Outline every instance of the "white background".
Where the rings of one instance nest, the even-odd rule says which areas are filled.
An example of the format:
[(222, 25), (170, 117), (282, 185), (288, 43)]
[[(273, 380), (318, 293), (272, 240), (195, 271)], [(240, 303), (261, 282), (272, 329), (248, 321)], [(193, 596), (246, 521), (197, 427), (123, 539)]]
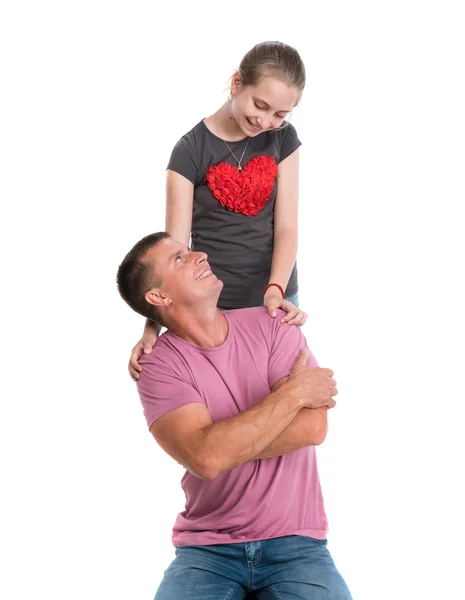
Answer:
[(329, 547), (356, 600), (465, 598), (463, 583), (463, 405), (463, 226), (460, 208), (464, 200), (464, 22), (457, 2), (372, 1), (155, 3), (134, 1), (20, 2), (4, 2), (0, 11), (1, 276), (1, 323), (2, 359), (0, 436), (1, 463), (0, 596), (6, 600), (33, 598), (52, 600), (150, 600), (173, 554), (170, 538), (175, 515), (183, 508), (180, 467), (160, 451), (146, 429), (136, 390), (125, 369), (130, 350), (140, 336), (143, 319), (130, 311), (117, 294), (114, 281), (118, 263), (139, 237), (164, 228), (164, 175), (171, 148), (178, 138), (225, 101), (227, 82), (245, 52), (257, 42), (275, 38), (297, 47), (307, 67), (308, 82), (302, 102), (291, 117), (302, 139), (299, 261), (301, 304), (310, 314), (305, 333), (318, 362), (334, 369), (339, 386), (338, 406), (330, 415), (330, 433), (318, 456), (330, 527)]

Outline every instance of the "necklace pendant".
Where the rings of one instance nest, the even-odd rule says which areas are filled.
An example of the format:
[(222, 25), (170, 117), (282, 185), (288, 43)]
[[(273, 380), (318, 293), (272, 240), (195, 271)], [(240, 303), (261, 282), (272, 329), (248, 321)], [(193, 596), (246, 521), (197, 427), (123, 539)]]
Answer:
[(244, 158), (245, 154), (251, 138), (249, 137), (246, 144), (241, 156), (239, 160), (224, 139), (222, 140), (235, 160), (236, 160), (238, 166), (237, 167), (239, 174), (242, 170), (242, 166), (241, 163)]

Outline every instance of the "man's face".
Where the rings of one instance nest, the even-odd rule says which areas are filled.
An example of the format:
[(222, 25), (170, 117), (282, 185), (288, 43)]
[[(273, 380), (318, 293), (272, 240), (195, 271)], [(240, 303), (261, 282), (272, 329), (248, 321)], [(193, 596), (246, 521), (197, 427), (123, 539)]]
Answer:
[(185, 305), (194, 304), (205, 298), (212, 298), (216, 301), (224, 284), (212, 272), (205, 253), (201, 252), (192, 252), (185, 245), (170, 238), (162, 240), (144, 256), (143, 262), (154, 261), (154, 268), (158, 277), (161, 281), (159, 288), (160, 294), (169, 297), (175, 305)]

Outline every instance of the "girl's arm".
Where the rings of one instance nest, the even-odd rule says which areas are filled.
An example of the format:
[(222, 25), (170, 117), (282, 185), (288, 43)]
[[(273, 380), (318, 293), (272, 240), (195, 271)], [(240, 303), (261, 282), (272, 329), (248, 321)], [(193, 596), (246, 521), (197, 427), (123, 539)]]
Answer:
[[(296, 260), (298, 241), (298, 204), (299, 182), (299, 151), (296, 150), (278, 165), (277, 186), (278, 186), (274, 217), (274, 246), (269, 283), (277, 283), (285, 290)], [(278, 307), (289, 313), (283, 318), (283, 322), (301, 325), (305, 322), (307, 315), (295, 307), (290, 302), (283, 300), (281, 292), (275, 285), (267, 289), (264, 299), (264, 304), (268, 309), (271, 316), (275, 316)]]
[(176, 172), (168, 169), (166, 181), (166, 200), (165, 229), (171, 236), (175, 240), (190, 246), (190, 239), (192, 220), (194, 185), (188, 179)]
[(143, 335), (134, 347), (131, 354), (128, 367), (131, 378), (136, 382), (139, 378), (139, 373), (143, 370), (138, 361), (142, 354), (150, 354), (156, 342), (161, 329), (161, 327), (159, 323), (147, 319), (145, 325)]
[[(170, 234), (172, 238), (189, 246), (191, 229), (194, 186), (189, 180), (176, 172), (171, 170), (167, 170), (166, 187), (166, 197), (165, 230)], [(142, 369), (138, 361), (140, 357), (143, 353), (150, 354), (159, 334), (161, 327), (158, 323), (147, 319), (142, 337), (133, 349), (131, 355), (128, 367), (130, 375), (136, 382)]]

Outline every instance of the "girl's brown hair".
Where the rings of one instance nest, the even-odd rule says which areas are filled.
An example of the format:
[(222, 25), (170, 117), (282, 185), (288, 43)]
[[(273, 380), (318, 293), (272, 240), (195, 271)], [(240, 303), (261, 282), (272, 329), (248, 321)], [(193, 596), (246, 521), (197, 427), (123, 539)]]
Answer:
[(305, 68), (302, 60), (297, 50), (286, 44), (276, 41), (258, 43), (251, 50), (246, 53), (241, 62), (238, 71), (241, 82), (245, 85), (256, 86), (263, 77), (271, 76), (302, 92), (305, 86)]

